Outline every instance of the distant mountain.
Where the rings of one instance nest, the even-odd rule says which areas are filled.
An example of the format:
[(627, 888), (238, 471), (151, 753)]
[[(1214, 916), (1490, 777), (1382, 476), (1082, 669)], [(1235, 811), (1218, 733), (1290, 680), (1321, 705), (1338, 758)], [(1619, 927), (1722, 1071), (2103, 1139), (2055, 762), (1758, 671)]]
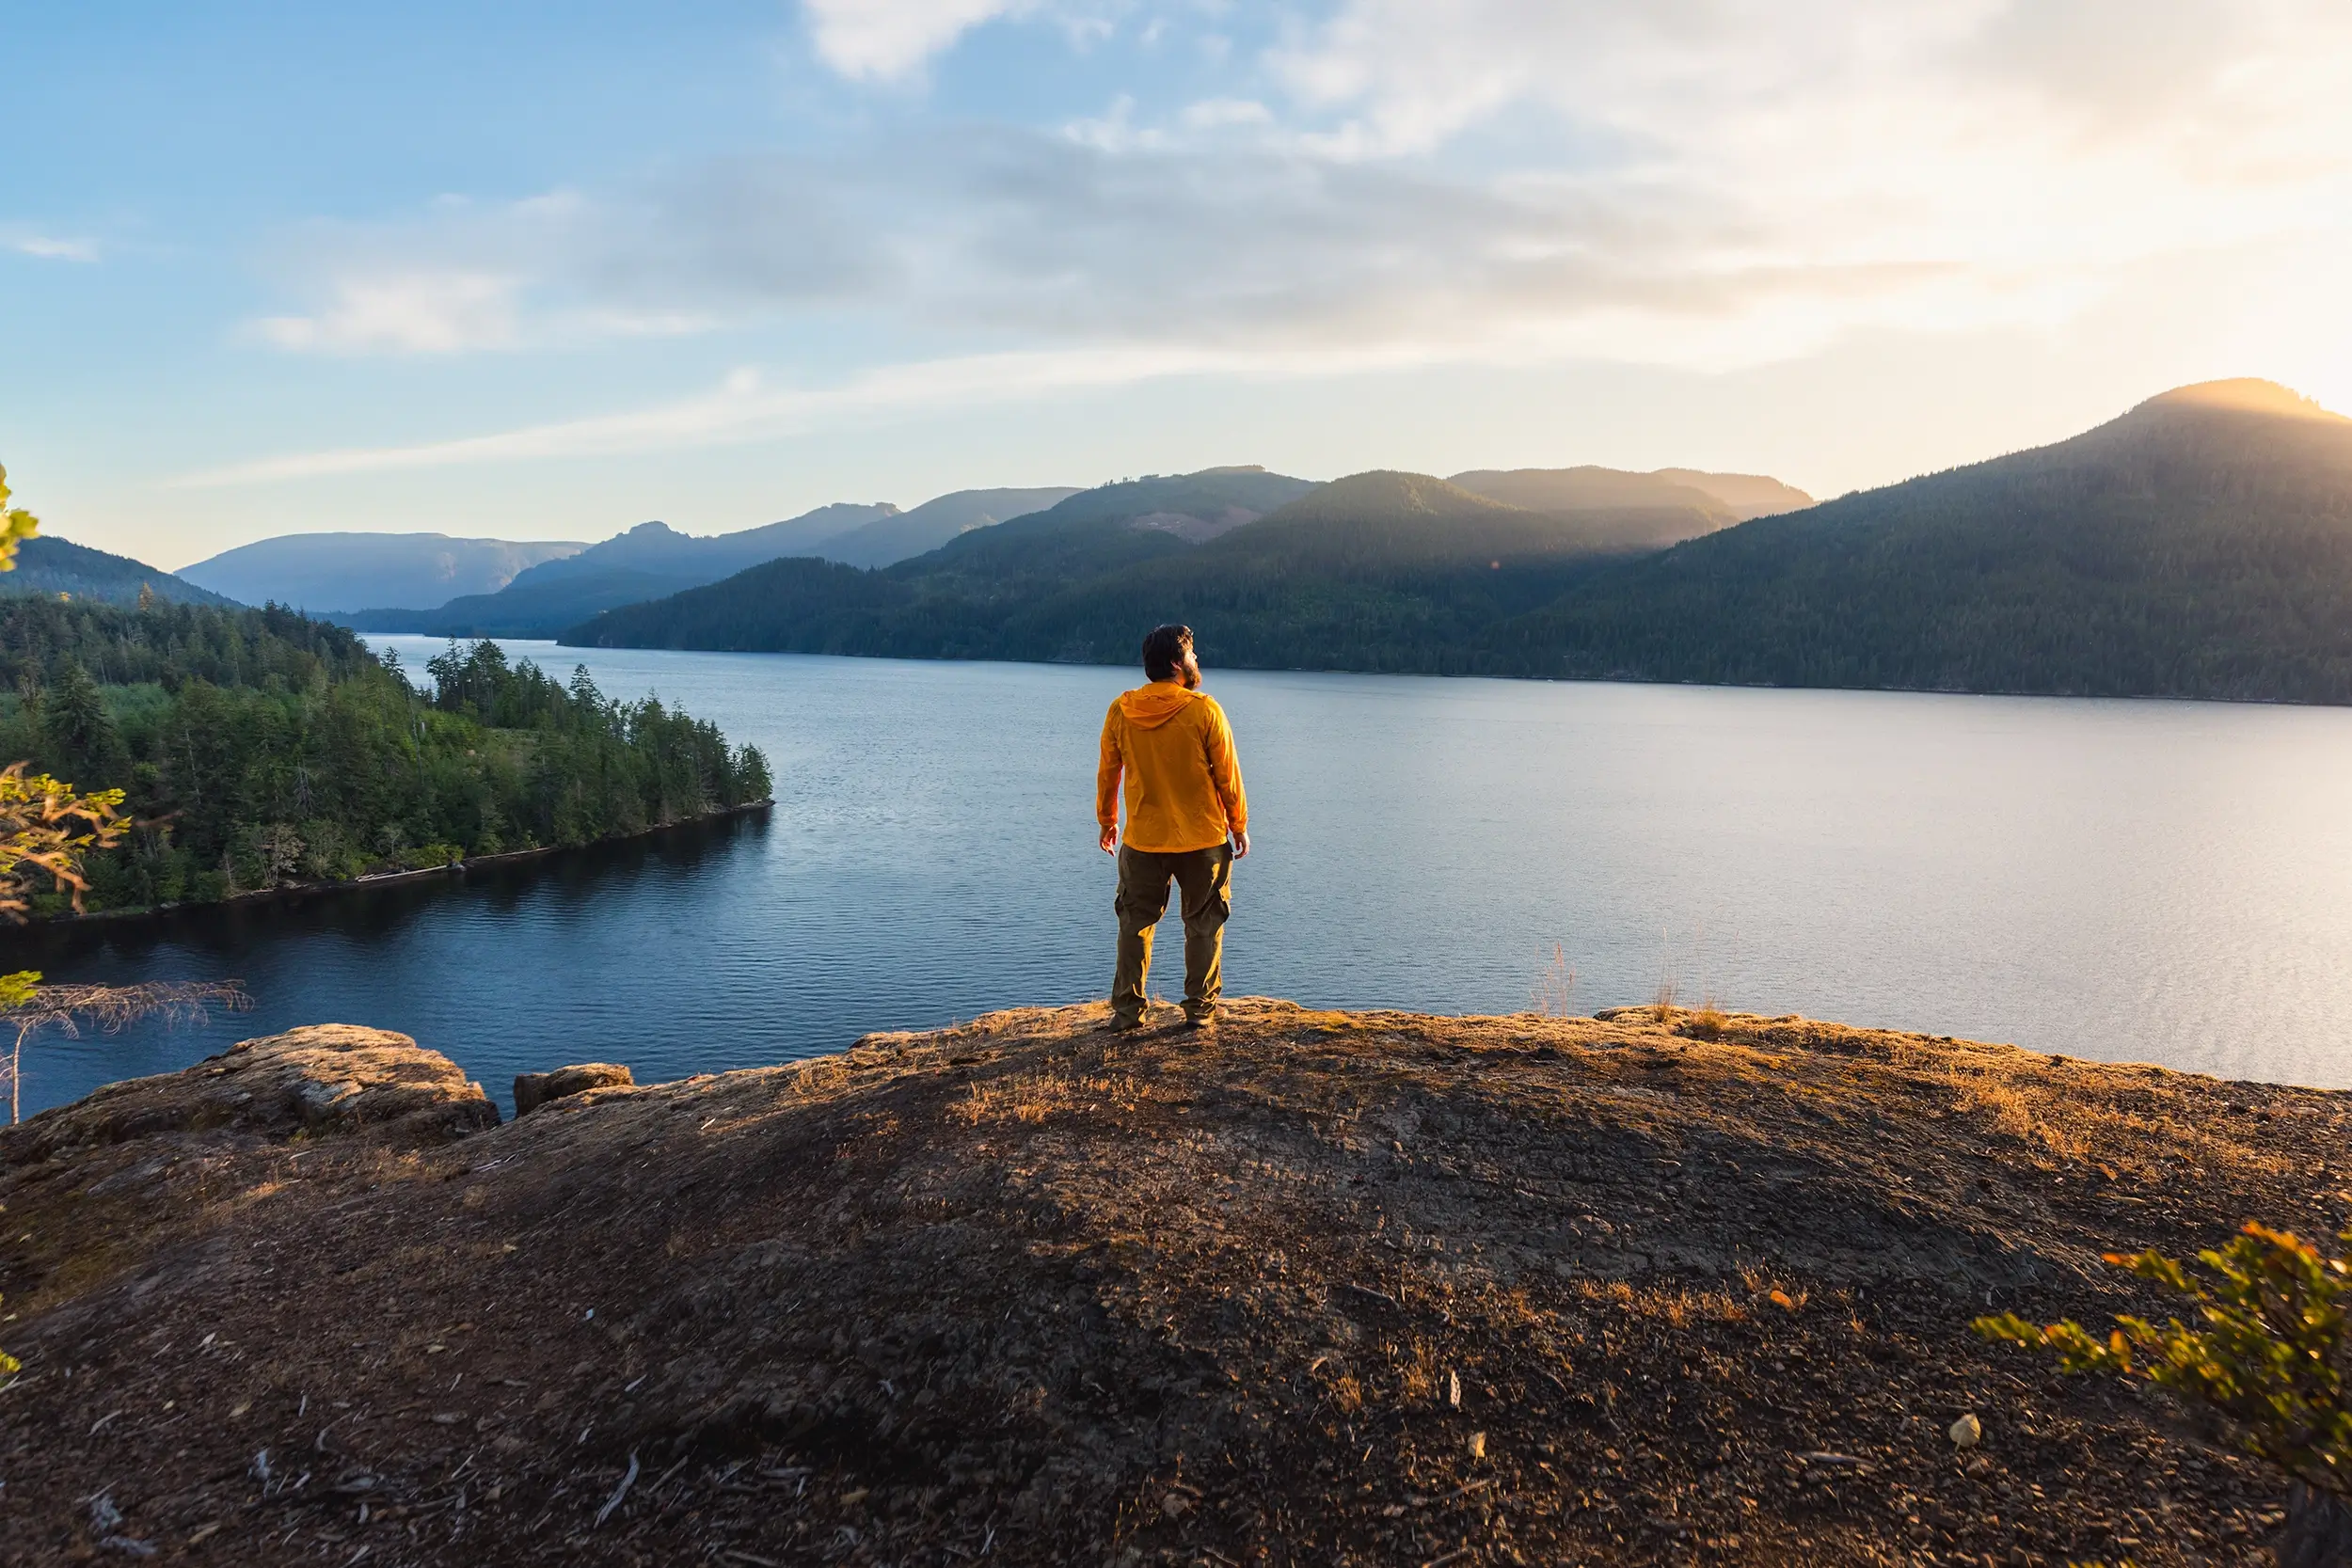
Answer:
[(192, 582), (247, 604), (279, 603), (326, 616), (376, 607), (431, 610), (459, 595), (496, 593), (521, 572), (545, 562), (576, 554), (586, 547), (581, 543), (458, 538), (434, 532), (404, 533), (326, 532), (281, 535), (228, 550), (184, 569), (181, 575)]
[(1814, 498), (1804, 491), (1769, 476), (1720, 473), (1679, 468), (1658, 469), (1649, 477), (1699, 489), (1727, 507), (1741, 521), (1806, 508), (1816, 503)]
[(1249, 467), (1217, 467), (1182, 476), (1147, 476), (1078, 492), (1042, 511), (961, 535), (937, 550), (891, 568), (908, 580), (929, 580), (946, 591), (973, 590), (999, 599), (1143, 561), (1186, 554), (1197, 543), (1249, 523), (1316, 488), (1313, 483)]
[[(1143, 630), (1165, 619), (1190, 622), (1211, 664), (1731, 683), (2352, 703), (2352, 422), (2266, 381), (2183, 387), (2073, 439), (1802, 509), (1719, 527), (1723, 509), (1778, 505), (1791, 495), (1775, 482), (1672, 470), (1632, 478), (1699, 492), (1711, 506), (1580, 470), (1456, 477), (1551, 509), (1515, 505), (1426, 475), (1366, 473), (1313, 489), (1199, 543), (1152, 518), (1159, 499), (1106, 485), (875, 573), (813, 561), (779, 561), (714, 585), (601, 616), (566, 635), (579, 643), (1129, 662)], [(1665, 549), (1640, 547), (1645, 529), (1698, 528)]]
[(1728, 529), (1595, 576), (1550, 606), (1495, 629), (1485, 648), (1492, 666), (1517, 673), (1741, 683), (2352, 703), (2352, 422), (2271, 383), (2240, 379), (2180, 388), (2074, 438)]
[[(1528, 510), (1563, 514), (1594, 510), (1690, 512), (1717, 520), (1716, 527), (1814, 505), (1810, 495), (1769, 477), (1670, 469), (1641, 473), (1588, 466), (1561, 469), (1478, 470), (1454, 475), (1449, 483), (1474, 493)], [(1696, 529), (1656, 541), (1655, 548), (1712, 529)]]
[(121, 605), (136, 605), (143, 586), (165, 602), (234, 607), (235, 601), (138, 561), (81, 546), (55, 536), (36, 535), (19, 546), (16, 570), (0, 575), (0, 596), (59, 595)]
[(941, 496), (903, 513), (882, 517), (819, 543), (809, 553), (853, 566), (879, 567), (928, 552), (970, 531), (1052, 507), (1079, 490), (1073, 486), (1053, 487), (962, 490)]
[(547, 637), (602, 610), (663, 596), (728, 577), (751, 565), (785, 555), (806, 554), (821, 543), (871, 522), (898, 515), (894, 505), (834, 503), (781, 522), (728, 534), (704, 537), (681, 534), (660, 521), (646, 522), (611, 539), (525, 569), (496, 593), (458, 596), (425, 613), (372, 607), (347, 618), (360, 629), (455, 636)]
[[(1163, 619), (1190, 620), (1229, 662), (1381, 669), (1445, 666), (1445, 647), (1474, 637), (1486, 626), (1548, 603), (1618, 547), (1632, 520), (1647, 524), (1655, 507), (1549, 515), (1502, 504), (1429, 476), (1375, 472), (1318, 486), (1249, 469), (1128, 482), (1074, 496), (1045, 512), (966, 535), (931, 553), (873, 574), (812, 562), (777, 562), (713, 586), (607, 614), (567, 634), (565, 640), (605, 645), (709, 647), (1062, 660), (1127, 660), (1143, 630)], [(1170, 525), (1171, 516), (1205, 525), (1194, 531)]]

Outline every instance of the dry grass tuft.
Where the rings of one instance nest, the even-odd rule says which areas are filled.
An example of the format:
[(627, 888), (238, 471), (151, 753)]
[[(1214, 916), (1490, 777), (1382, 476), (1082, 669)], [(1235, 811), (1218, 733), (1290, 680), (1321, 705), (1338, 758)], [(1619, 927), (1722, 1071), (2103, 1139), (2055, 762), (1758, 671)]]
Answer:
[(1683, 1020), (1679, 1031), (1691, 1037), (1712, 1041), (1722, 1038), (1727, 1031), (1730, 1022), (1728, 1015), (1710, 997)]
[(821, 1056), (805, 1061), (793, 1071), (792, 1085), (794, 1092), (804, 1098), (830, 1093), (846, 1085), (850, 1076), (847, 1064), (838, 1056)]
[(949, 1103), (948, 1116), (969, 1127), (998, 1119), (1031, 1125), (1042, 1123), (1053, 1115), (1105, 1105), (1123, 1111), (1133, 1109), (1141, 1092), (1135, 1079), (1120, 1073), (1075, 1077), (1065, 1073), (1041, 1070), (971, 1083), (964, 1096)]
[(1547, 1018), (1564, 1018), (1572, 1016), (1572, 1001), (1576, 979), (1575, 970), (1565, 961), (1564, 946), (1555, 942), (1554, 954), (1534, 990), (1532, 998), (1534, 1011)]
[(1605, 1283), (1583, 1282), (1579, 1287), (1579, 1294), (1588, 1303), (1627, 1315), (1661, 1323), (1677, 1329), (1708, 1323), (1744, 1322), (1750, 1315), (1746, 1307), (1724, 1292), (1670, 1286), (1637, 1287), (1623, 1280)]
[(1401, 1361), (1398, 1370), (1400, 1393), (1406, 1402), (1422, 1402), (1435, 1397), (1442, 1381), (1440, 1363), (1433, 1348), (1425, 1338), (1416, 1336), (1409, 1340), (1402, 1356), (1393, 1348), (1391, 1354)]

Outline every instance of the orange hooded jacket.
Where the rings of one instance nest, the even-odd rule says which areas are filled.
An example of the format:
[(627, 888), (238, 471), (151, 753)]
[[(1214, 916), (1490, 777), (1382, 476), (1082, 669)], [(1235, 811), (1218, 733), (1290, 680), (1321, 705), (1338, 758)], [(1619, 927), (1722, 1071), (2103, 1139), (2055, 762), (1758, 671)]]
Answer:
[(1233, 832), (1247, 831), (1248, 808), (1231, 727), (1219, 705), (1206, 694), (1167, 680), (1122, 693), (1108, 708), (1102, 736), (1097, 795), (1098, 822), (1104, 828), (1117, 827), (1122, 773), (1124, 777), (1127, 846), (1144, 852), (1180, 853), (1219, 846)]

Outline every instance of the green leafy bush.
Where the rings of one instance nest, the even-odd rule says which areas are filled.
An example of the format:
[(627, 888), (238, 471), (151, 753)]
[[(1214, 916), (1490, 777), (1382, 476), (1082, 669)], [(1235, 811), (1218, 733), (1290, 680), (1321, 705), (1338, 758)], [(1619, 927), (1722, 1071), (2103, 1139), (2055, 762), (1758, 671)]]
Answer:
[(2328, 1257), (2294, 1235), (2249, 1223), (2224, 1249), (2201, 1251), (2197, 1273), (2154, 1250), (2106, 1259), (2194, 1305), (2194, 1323), (2169, 1317), (2163, 1324), (2123, 1314), (2104, 1339), (2071, 1321), (2038, 1326), (2013, 1313), (1977, 1319), (1972, 1328), (1985, 1339), (2055, 1351), (2064, 1370), (2137, 1380), (2166, 1389), (2217, 1424), (2233, 1445), (2284, 1472), (2295, 1482), (2285, 1561), (2334, 1562), (2352, 1532), (2352, 1406), (2347, 1406), (2347, 1386), (2352, 1384), (2352, 1341), (2346, 1332), (2352, 1291), (2352, 1228), (2338, 1238), (2344, 1253)]

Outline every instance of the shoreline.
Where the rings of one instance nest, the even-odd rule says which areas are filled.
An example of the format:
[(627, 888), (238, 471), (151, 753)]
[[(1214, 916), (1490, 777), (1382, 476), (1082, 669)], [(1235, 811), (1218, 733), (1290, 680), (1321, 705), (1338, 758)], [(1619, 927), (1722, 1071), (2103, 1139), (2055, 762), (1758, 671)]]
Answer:
[(308, 898), (462, 876), (469, 871), (638, 841), (665, 832), (696, 827), (773, 809), (771, 798), (671, 822), (652, 825), (634, 833), (603, 838), (578, 845), (554, 845), (468, 857), (437, 866), (368, 874), (345, 880), (303, 882), (236, 893), (216, 900), (175, 903), (33, 918), (14, 929), (26, 935), (47, 929), (68, 929), (103, 922), (162, 919), (205, 911), (301, 901)]
[[(1629, 675), (1562, 675), (1420, 670), (1368, 670), (1339, 667), (1268, 666), (1236, 663), (1204, 663), (1204, 675), (1221, 672), (1261, 674), (1304, 674), (1550, 685), (1661, 688), (1743, 692), (1827, 692), (1850, 694), (1994, 699), (2061, 703), (2159, 703), (2241, 707), (2335, 711), (2352, 709), (2352, 698), (2338, 703), (2260, 696), (2234, 697), (2155, 692), (2078, 692), (1942, 687), (1819, 685), (1646, 678)], [(567, 643), (542, 637), (492, 636), (480, 640), (591, 653), (723, 655), (732, 657), (832, 658), (925, 665), (994, 664), (1050, 669), (1134, 669), (1134, 660), (1107, 661), (849, 653), (803, 650)], [(361, 635), (422, 636), (414, 632)]]

